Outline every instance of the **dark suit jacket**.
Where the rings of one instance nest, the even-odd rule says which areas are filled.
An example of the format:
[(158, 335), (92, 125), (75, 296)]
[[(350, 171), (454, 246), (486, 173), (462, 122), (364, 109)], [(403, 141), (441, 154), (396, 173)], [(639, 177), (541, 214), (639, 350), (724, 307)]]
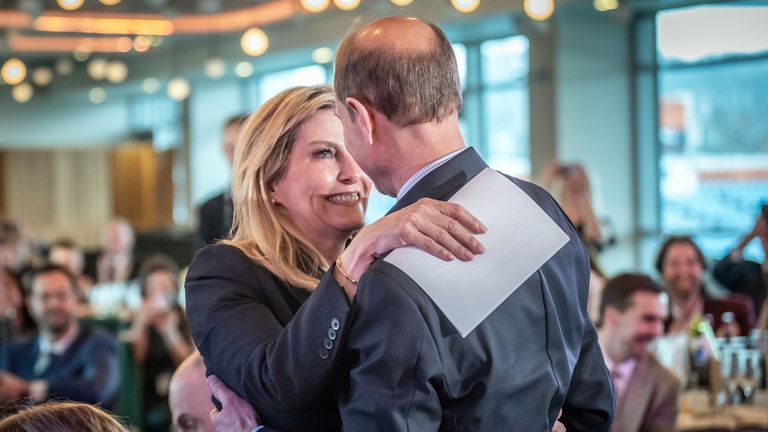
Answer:
[(339, 345), (344, 333), (350, 307), (343, 290), (328, 272), (313, 292), (288, 286), (234, 247), (217, 243), (198, 252), (190, 267), (186, 281), (187, 318), (194, 339), (204, 359), (208, 374), (215, 374), (237, 393), (255, 406), (264, 424), (282, 431), (338, 431), (340, 427), (336, 397), (338, 385), (336, 371), (340, 366)]
[(678, 392), (681, 384), (678, 379), (661, 365), (652, 354), (646, 353), (639, 361), (629, 381), (623, 398), (617, 400), (616, 412), (611, 429), (612, 432), (673, 432), (675, 426), (678, 410)]
[[(538, 204), (569, 236), (570, 241), (464, 339), (419, 286), (398, 268), (382, 260), (377, 260), (359, 282), (350, 328), (345, 343), (350, 370), (348, 384), (341, 396), (341, 413), (344, 431), (494, 431), (549, 432), (561, 408), (563, 413), (562, 421), (570, 432), (596, 432), (609, 430), (614, 405), (612, 384), (598, 344), (595, 330), (586, 312), (589, 272), (587, 253), (576, 231), (550, 195), (533, 184), (509, 178)], [(468, 149), (424, 177), (394, 207), (393, 212), (424, 197), (446, 200), (487, 166), (473, 149)]]
[(43, 373), (38, 375), (33, 372), (39, 353), (39, 345), (37, 337), (9, 346), (8, 364), (0, 364), (0, 369), (8, 371), (25, 380), (34, 380), (41, 379), (47, 381), (50, 398), (59, 398), (92, 404), (99, 403), (109, 408), (114, 400), (119, 387), (118, 364), (116, 354), (116, 343), (113, 337), (102, 330), (82, 328), (70, 347), (60, 356), (52, 355), (48, 366)]
[(218, 240), (226, 238), (229, 234), (232, 222), (233, 210), (233, 205), (231, 196), (227, 193), (220, 193), (207, 201), (199, 208), (199, 224), (198, 235), (201, 246), (211, 244)]

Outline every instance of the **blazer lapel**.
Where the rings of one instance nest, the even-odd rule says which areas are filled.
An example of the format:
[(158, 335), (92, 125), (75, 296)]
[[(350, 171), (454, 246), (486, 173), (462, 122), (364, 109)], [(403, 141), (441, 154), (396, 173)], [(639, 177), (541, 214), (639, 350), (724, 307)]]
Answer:
[(429, 198), (437, 200), (447, 200), (465, 184), (488, 166), (471, 146), (451, 159), (428, 174), (420, 180), (392, 207), (387, 214), (392, 213), (410, 205), (422, 198)]
[(650, 381), (648, 375), (652, 372), (649, 367), (648, 354), (645, 354), (639, 361), (629, 381), (623, 400), (619, 401), (621, 408), (620, 431), (625, 432), (630, 432), (639, 431), (642, 425), (642, 421), (651, 396), (651, 386), (647, 385)]

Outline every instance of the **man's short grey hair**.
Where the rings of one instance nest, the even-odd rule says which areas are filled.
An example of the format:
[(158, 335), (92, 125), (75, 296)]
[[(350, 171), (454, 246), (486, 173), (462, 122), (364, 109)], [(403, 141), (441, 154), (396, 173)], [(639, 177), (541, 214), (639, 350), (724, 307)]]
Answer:
[(358, 46), (358, 40), (363, 26), (358, 22), (343, 41), (337, 52), (334, 79), (334, 89), (337, 99), (342, 102), (351, 96), (385, 115), (390, 121), (402, 127), (443, 119), (461, 109), (462, 101), (457, 63), (452, 47), (444, 32), (434, 24), (426, 23), (433, 29), (435, 37), (433, 46), (426, 51), (400, 52), (384, 47), (371, 48)]

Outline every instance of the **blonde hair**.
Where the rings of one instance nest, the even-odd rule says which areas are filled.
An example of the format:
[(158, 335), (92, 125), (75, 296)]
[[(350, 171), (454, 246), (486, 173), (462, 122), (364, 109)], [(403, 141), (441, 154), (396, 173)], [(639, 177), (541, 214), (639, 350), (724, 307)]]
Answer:
[(51, 402), (45, 404), (26, 408), (0, 421), (0, 432), (48, 432), (52, 431), (61, 432), (129, 432), (127, 428), (112, 416), (96, 406), (81, 403), (69, 402)]
[(264, 267), (280, 279), (294, 286), (312, 289), (318, 284), (319, 278), (330, 265), (323, 256), (297, 228), (278, 212), (270, 194), (271, 186), (284, 176), (295, 137), (302, 124), (320, 110), (333, 109), (335, 99), (329, 86), (311, 86), (307, 87), (296, 87), (283, 91), (266, 102), (248, 118), (242, 129), (236, 146), (233, 164), (232, 196), (233, 202), (233, 223), (230, 239), (222, 242), (238, 248), (249, 257)]

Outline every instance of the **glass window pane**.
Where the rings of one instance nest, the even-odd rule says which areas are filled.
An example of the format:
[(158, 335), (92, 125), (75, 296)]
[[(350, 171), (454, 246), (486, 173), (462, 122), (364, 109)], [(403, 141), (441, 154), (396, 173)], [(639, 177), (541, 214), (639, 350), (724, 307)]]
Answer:
[(749, 6), (743, 5), (715, 5), (679, 9), (658, 13), (658, 51), (662, 63), (675, 62), (695, 62), (704, 59), (714, 59), (730, 55), (754, 54), (768, 51), (768, 6), (762, 5)]
[[(768, 201), (768, 106), (768, 60), (751, 61), (662, 70), (659, 74), (660, 187), (662, 231), (666, 233), (685, 233), (696, 234), (705, 253), (712, 257), (722, 257), (741, 235), (751, 229), (764, 201)], [(762, 255), (755, 246), (751, 258), (760, 260)]]
[(259, 86), (260, 104), (268, 100), (282, 91), (295, 86), (325, 84), (327, 79), (324, 67), (319, 65), (313, 65), (266, 74), (259, 80)]
[(373, 188), (369, 197), (366, 213), (366, 223), (370, 223), (374, 222), (385, 215), (396, 202), (395, 198), (384, 195), (379, 192), (374, 188)]
[(486, 156), (490, 166), (507, 174), (522, 177), (530, 177), (531, 166), (530, 161), (530, 140), (528, 91), (527, 86), (496, 91), (490, 91), (485, 94), (484, 100), (485, 126), (487, 133), (488, 150)]
[(466, 86), (467, 60), (466, 46), (462, 44), (456, 44), (452, 44), (453, 49), (455, 54), (461, 87), (462, 91)]
[(521, 35), (506, 38), (486, 41), (481, 44), (481, 51), (483, 74), (483, 83), (488, 84), (494, 84), (508, 82), (527, 78), (529, 67), (529, 61), (528, 57), (529, 45), (528, 39)]

